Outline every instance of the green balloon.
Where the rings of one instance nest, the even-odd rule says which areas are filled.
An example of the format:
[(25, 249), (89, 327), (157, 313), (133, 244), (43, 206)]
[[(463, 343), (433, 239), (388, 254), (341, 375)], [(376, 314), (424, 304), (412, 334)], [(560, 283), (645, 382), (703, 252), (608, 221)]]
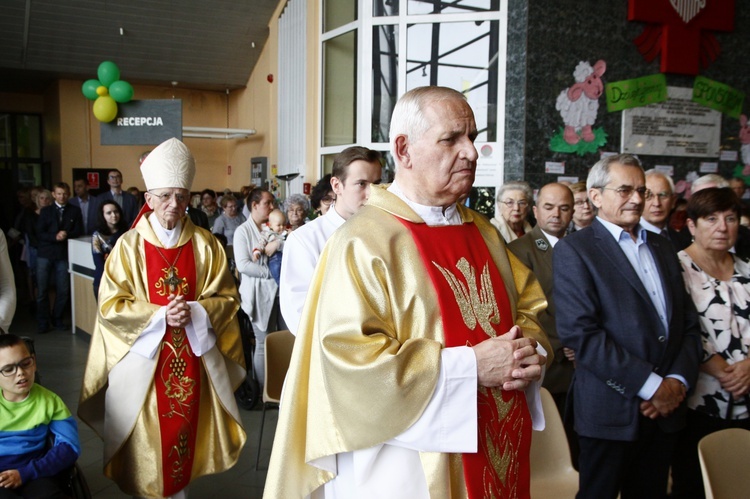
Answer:
[(116, 64), (110, 61), (105, 61), (99, 64), (97, 73), (99, 81), (106, 87), (108, 87), (114, 82), (120, 79), (120, 71)]
[(116, 117), (118, 110), (117, 104), (113, 98), (109, 96), (101, 96), (95, 102), (93, 108), (93, 112), (95, 116), (99, 121), (107, 123), (112, 121)]
[(99, 96), (97, 93), (97, 88), (102, 85), (100, 81), (95, 79), (91, 79), (84, 82), (82, 88), (82, 92), (85, 97), (91, 100), (96, 100)]
[(111, 84), (109, 88), (109, 94), (116, 102), (121, 103), (126, 103), (130, 101), (133, 97), (134, 91), (133, 87), (126, 81), (118, 80)]

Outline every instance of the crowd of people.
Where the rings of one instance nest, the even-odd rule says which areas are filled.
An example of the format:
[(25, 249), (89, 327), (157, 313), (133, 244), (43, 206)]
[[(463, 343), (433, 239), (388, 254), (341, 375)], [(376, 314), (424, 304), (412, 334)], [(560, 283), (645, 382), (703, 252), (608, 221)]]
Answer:
[[(444, 497), (454, 490), (470, 497), (530, 497), (530, 440), (544, 425), (538, 389), (549, 389), (565, 422), (572, 456), (580, 477), (579, 498), (666, 497), (671, 472), (671, 497), (704, 497), (696, 443), (710, 432), (737, 427), (750, 430), (750, 229), (743, 226), (745, 184), (708, 174), (693, 183), (691, 196), (681, 202), (669, 175), (645, 168), (630, 154), (609, 155), (593, 164), (586, 180), (572, 184), (553, 182), (534, 191), (526, 181), (509, 181), (497, 189), (495, 214), (490, 220), (464, 206), (477, 169), (476, 126), (471, 108), (461, 93), (442, 87), (422, 87), (406, 93), (394, 108), (389, 141), (396, 166), (394, 182), (381, 186), (382, 154), (356, 145), (336, 156), (331, 174), (318, 181), (309, 197), (293, 193), (281, 204), (265, 187), (247, 186), (237, 194), (206, 189), (191, 198), (195, 164), (188, 147), (173, 138), (144, 158), (141, 169), (147, 189), (141, 199), (121, 189), (122, 173), (108, 172), (109, 191), (94, 198), (83, 179), (74, 179), (74, 198), (65, 182), (29, 195), (15, 226), (35, 296), (39, 333), (62, 327), (68, 296), (67, 239), (91, 234), (99, 312), (86, 367), (78, 415), (104, 438), (105, 472), (127, 494), (152, 497), (183, 497), (192, 478), (233, 467), (246, 438), (232, 394), (246, 374), (237, 314), (240, 308), (249, 319), (256, 342), (252, 365), (260, 385), (264, 383), (264, 339), (275, 331), (289, 329), (297, 338), (286, 383), (266, 487), (266, 497)], [(33, 356), (13, 338), (0, 346), (2, 376), (22, 379), (24, 390), (10, 392), (16, 401), (31, 393)], [(65, 426), (65, 465), (81, 451)], [(0, 457), (0, 489), (19, 486), (24, 475), (5, 475)], [(54, 307), (47, 301), (52, 281), (56, 286)], [(63, 405), (53, 419), (70, 419)]]

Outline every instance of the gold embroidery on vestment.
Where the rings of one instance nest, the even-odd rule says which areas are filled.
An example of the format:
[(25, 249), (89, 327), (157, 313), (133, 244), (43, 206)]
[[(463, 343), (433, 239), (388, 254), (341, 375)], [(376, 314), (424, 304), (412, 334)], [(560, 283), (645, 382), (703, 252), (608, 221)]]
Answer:
[(462, 274), (466, 282), (462, 282), (450, 271), (433, 261), (432, 263), (440, 270), (453, 292), (464, 322), (468, 329), (475, 330), (477, 323), (489, 337), (496, 337), (496, 332), (492, 326), (500, 323), (500, 315), (490, 275), (489, 264), (485, 264), (482, 271), (479, 285), (476, 280), (476, 271), (463, 256), (457, 263), (456, 267)]
[[(184, 329), (180, 328), (170, 328), (167, 333), (171, 335), (172, 344), (166, 341), (162, 342), (162, 348), (167, 349), (169, 353), (165, 361), (161, 375), (165, 388), (165, 395), (169, 400), (169, 411), (162, 416), (170, 418), (177, 417), (189, 423), (192, 410), (197, 401), (195, 400), (187, 401), (193, 394), (197, 383), (195, 379), (185, 375), (187, 364), (184, 356), (189, 355), (189, 344), (185, 341), (186, 337)], [(172, 459), (171, 468), (169, 472), (170, 477), (177, 483), (182, 482), (185, 475), (189, 470), (185, 469), (186, 463), (190, 455), (190, 432), (186, 430), (181, 430), (178, 436), (178, 442), (170, 449), (168, 457)]]
[(178, 444), (172, 447), (168, 457), (172, 457), (174, 454), (174, 459), (170, 473), (171, 478), (176, 482), (180, 482), (183, 480), (185, 471), (185, 462), (190, 454), (190, 449), (188, 445), (189, 435), (187, 431), (181, 431), (178, 437)]

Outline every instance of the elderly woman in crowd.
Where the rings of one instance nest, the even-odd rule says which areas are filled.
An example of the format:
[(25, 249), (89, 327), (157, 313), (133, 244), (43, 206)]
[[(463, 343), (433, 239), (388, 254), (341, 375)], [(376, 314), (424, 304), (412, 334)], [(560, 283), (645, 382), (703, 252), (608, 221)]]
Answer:
[(335, 195), (331, 183), (332, 174), (327, 174), (317, 182), (317, 183), (313, 188), (310, 197), (310, 199), (313, 211), (317, 216), (325, 215), (332, 205), (335, 199)]
[(527, 219), (533, 200), (533, 193), (528, 183), (521, 181), (513, 181), (503, 184), (497, 191), (495, 215), (491, 220), (492, 224), (499, 230), (506, 243), (510, 242), (530, 231), (532, 228)]
[(591, 203), (588, 197), (588, 192), (586, 186), (586, 182), (582, 181), (571, 185), (570, 188), (574, 196), (574, 213), (568, 231), (570, 233), (583, 229), (591, 225), (595, 216)]
[(687, 225), (694, 239), (692, 244), (678, 254), (682, 267), (686, 287), (696, 306), (701, 327), (703, 343), (703, 357), (698, 379), (688, 398), (687, 428), (680, 436), (673, 464), (673, 497), (704, 497), (697, 447), (698, 441), (707, 434), (727, 428), (742, 428), (750, 430), (749, 398), (750, 386), (750, 361), (747, 356), (750, 349), (750, 264), (730, 252), (737, 239), (741, 205), (735, 193), (729, 189), (712, 187), (693, 194), (687, 205)]
[(214, 223), (212, 230), (213, 234), (220, 234), (225, 237), (229, 246), (233, 245), (233, 240), (235, 231), (240, 225), (246, 221), (246, 217), (239, 212), (238, 203), (237, 199), (232, 193), (222, 195), (221, 202), (221, 207), (223, 211)]
[(269, 215), (274, 208), (274, 198), (270, 192), (262, 188), (255, 188), (248, 196), (246, 201), (250, 211), (250, 218), (235, 230), (233, 240), (234, 256), (237, 268), (241, 275), (240, 284), (241, 307), (250, 319), (256, 340), (256, 344), (253, 362), (256, 375), (261, 387), (264, 383), (264, 369), (265, 363), (264, 344), (267, 333), (278, 330), (279, 307), (277, 295), (278, 286), (272, 275), (268, 265), (268, 257), (263, 252), (256, 261), (253, 257), (254, 250), (262, 246), (262, 225), (268, 221)]
[(309, 203), (306, 197), (301, 194), (291, 194), (285, 201), (284, 206), (290, 232), (301, 226), (306, 222), (306, 218), (309, 210)]

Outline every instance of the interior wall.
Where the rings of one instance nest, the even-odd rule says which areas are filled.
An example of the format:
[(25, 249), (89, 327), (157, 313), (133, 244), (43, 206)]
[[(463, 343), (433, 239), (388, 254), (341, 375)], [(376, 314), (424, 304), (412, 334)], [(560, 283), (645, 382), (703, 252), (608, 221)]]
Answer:
[(273, 76), (277, 75), (277, 58), (278, 48), (277, 21), (281, 11), (281, 5), (270, 19), (269, 26), (269, 37), (251, 75), (246, 88), (240, 91), (231, 92), (229, 98), (229, 113), (230, 127), (256, 129), (256, 135), (244, 140), (232, 141), (228, 142), (228, 165), (231, 165), (231, 174), (227, 176), (227, 185), (237, 192), (241, 186), (250, 184), (251, 172), (251, 157), (269, 157), (269, 171), (276, 162), (277, 150), (276, 141), (277, 119), (277, 89), (275, 80), (269, 82), (269, 75)]
[[(554, 107), (559, 93), (574, 83), (572, 73), (579, 61), (587, 61), (593, 65), (599, 59), (606, 60), (606, 71), (601, 79), (606, 83), (660, 73), (660, 57), (648, 63), (638, 51), (634, 41), (642, 32), (645, 23), (627, 21), (628, 2), (603, 2), (592, 0), (536, 0), (532, 2), (509, 0), (508, 70), (506, 109), (511, 110), (506, 118), (506, 180), (522, 178), (530, 182), (535, 189), (556, 180), (559, 175), (545, 173), (545, 161), (565, 162), (565, 176), (577, 176), (584, 181), (590, 167), (600, 158), (598, 153), (580, 155), (552, 152), (549, 148), (549, 139), (563, 124), (560, 114)], [(700, 71), (700, 75), (726, 84), (746, 93), (750, 92), (750, 62), (746, 55), (750, 32), (744, 29), (750, 19), (750, 10), (738, 1), (735, 6), (735, 27), (732, 33), (714, 32), (722, 50), (716, 61)], [(599, 98), (599, 107), (595, 128), (602, 127), (608, 136), (607, 143), (600, 151), (620, 152), (623, 112), (607, 112), (605, 96)], [(640, 155), (645, 168), (652, 168), (656, 165), (671, 165), (675, 167), (674, 181), (683, 180), (688, 172), (697, 171), (701, 161), (715, 161), (719, 158), (679, 157)], [(736, 150), (740, 148), (738, 134), (740, 126), (737, 119), (723, 115), (720, 148)], [(667, 85), (692, 89), (694, 76), (666, 74)], [(719, 174), (729, 177), (738, 162), (719, 162)]]

